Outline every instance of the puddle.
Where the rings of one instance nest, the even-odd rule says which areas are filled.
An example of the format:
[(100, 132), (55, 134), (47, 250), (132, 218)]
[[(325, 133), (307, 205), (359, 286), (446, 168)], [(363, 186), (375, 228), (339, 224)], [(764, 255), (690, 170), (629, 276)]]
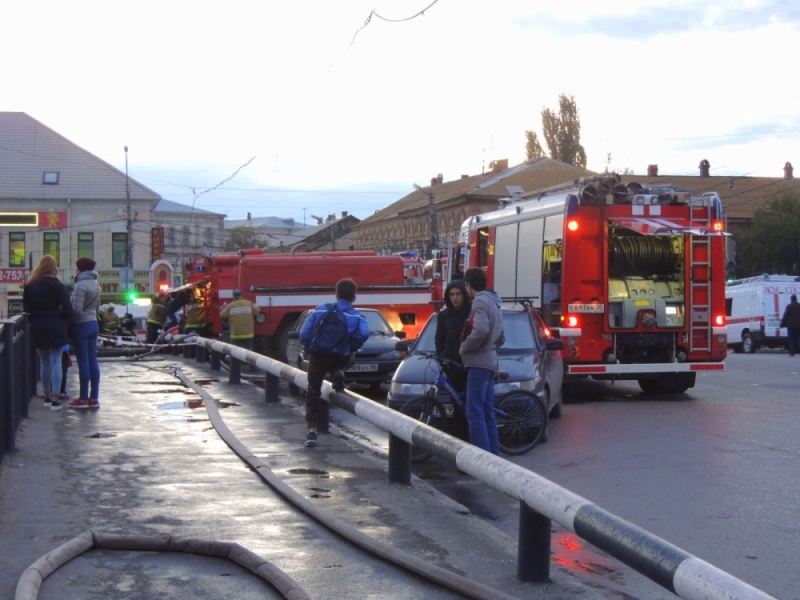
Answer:
[(104, 438), (112, 438), (117, 437), (117, 434), (113, 433), (101, 433), (97, 432), (99, 433), (93, 433), (95, 434), (84, 436), (87, 438), (97, 439)]
[(330, 495), (320, 494), (315, 494), (317, 493), (310, 495), (310, 498), (330, 498)]
[(218, 408), (222, 409), (232, 407), (241, 406), (238, 404), (233, 402), (217, 401), (216, 400), (217, 406)]
[(447, 477), (441, 474), (437, 473), (427, 472), (429, 473), (421, 473), (418, 475), (420, 479), (431, 481), (447, 481), (448, 479)]
[(183, 402), (173, 402), (161, 404), (157, 406), (158, 409), (163, 410), (178, 410), (186, 408), (192, 409), (203, 408), (204, 404), (202, 400), (191, 400)]
[(219, 382), (221, 380), (217, 379), (196, 379), (198, 380), (194, 380), (194, 383), (198, 385), (203, 386), (209, 385), (215, 382)]
[(287, 472), (291, 474), (306, 475), (317, 475), (323, 478), (330, 478), (330, 474), (326, 471), (315, 469), (295, 468), (293, 469), (289, 469)]
[(316, 492), (323, 493), (329, 493), (333, 490), (329, 489), (314, 487), (310, 487), (309, 489)]
[(172, 388), (174, 389), (154, 390), (145, 390), (147, 391), (139, 390), (133, 390), (132, 393), (143, 394), (167, 394), (178, 393), (190, 395), (195, 395), (195, 392), (184, 388)]

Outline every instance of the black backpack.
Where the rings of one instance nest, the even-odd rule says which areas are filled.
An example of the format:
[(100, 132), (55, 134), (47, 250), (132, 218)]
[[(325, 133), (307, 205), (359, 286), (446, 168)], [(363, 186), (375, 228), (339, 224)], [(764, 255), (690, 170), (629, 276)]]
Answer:
[(348, 330), (346, 315), (334, 304), (326, 304), (326, 313), (317, 320), (313, 328), (311, 341), (308, 351), (312, 354), (324, 354), (343, 355), (348, 348), (351, 337)]

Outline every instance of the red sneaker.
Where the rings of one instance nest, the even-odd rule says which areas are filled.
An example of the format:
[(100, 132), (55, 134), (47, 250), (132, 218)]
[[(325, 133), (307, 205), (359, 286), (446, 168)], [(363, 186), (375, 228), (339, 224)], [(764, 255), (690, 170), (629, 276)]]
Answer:
[(88, 408), (99, 408), (100, 406), (100, 404), (98, 400), (94, 400), (90, 399), (88, 402)]
[(67, 404), (68, 408), (79, 409), (86, 409), (90, 406), (88, 401), (83, 399), (75, 399)]

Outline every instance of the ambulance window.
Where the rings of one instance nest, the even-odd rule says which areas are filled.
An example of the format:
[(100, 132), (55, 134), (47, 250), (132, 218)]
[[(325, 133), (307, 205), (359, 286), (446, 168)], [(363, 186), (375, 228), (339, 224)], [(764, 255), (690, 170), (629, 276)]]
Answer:
[(732, 310), (733, 298), (727, 298), (726, 301), (726, 316), (730, 317), (732, 314)]
[(561, 307), (562, 266), (561, 244), (546, 244), (543, 248), (542, 307), (542, 314), (546, 323), (552, 327), (560, 326)]
[(478, 267), (488, 267), (489, 249), (489, 227), (478, 229)]

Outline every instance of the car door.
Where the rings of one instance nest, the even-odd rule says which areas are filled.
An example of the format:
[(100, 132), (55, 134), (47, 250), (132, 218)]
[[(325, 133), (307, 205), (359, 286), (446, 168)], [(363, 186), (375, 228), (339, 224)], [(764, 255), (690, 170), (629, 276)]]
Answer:
[[(287, 341), (286, 350), (287, 364), (305, 370), (305, 362), (303, 358), (302, 345), (299, 339), (291, 339), (291, 335)], [(311, 311), (304, 311), (296, 321), (292, 329), (292, 332), (297, 332), (298, 336)]]
[(531, 314), (532, 321), (534, 325), (535, 339), (540, 348), (542, 371), (542, 376), (549, 386), (550, 390), (550, 402), (551, 406), (555, 406), (561, 399), (561, 392), (563, 376), (563, 364), (561, 353), (557, 351), (546, 350), (547, 339), (550, 337), (548, 329), (542, 317), (535, 309)]

